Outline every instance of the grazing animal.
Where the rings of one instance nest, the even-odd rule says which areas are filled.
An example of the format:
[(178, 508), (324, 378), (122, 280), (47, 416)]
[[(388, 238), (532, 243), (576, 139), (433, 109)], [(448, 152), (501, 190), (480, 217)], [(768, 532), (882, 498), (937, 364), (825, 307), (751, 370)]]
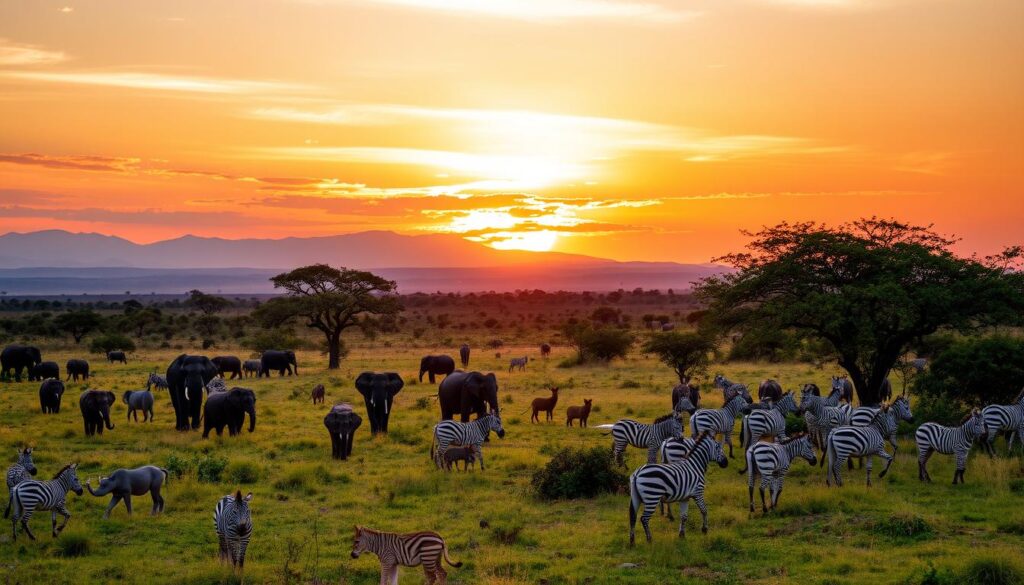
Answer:
[(244, 377), (249, 377), (254, 376), (259, 377), (261, 372), (261, 360), (246, 360), (243, 364), (243, 373)]
[(64, 383), (56, 379), (47, 379), (41, 385), (39, 391), (40, 406), (43, 413), (50, 413), (54, 414), (59, 413), (61, 404), (62, 396), (65, 391), (65, 387)]
[(535, 398), (531, 404), (532, 411), (531, 422), (539, 422), (539, 412), (546, 411), (546, 421), (553, 421), (553, 412), (558, 400), (558, 393), (559, 389), (556, 387), (550, 388), (551, 396), (547, 398)]
[(138, 391), (125, 391), (122, 397), (122, 402), (127, 405), (127, 419), (129, 423), (134, 415), (135, 422), (138, 422), (137, 413), (140, 409), (144, 415), (143, 422), (152, 422), (153, 418), (153, 410), (154, 398), (150, 391), (146, 390), (140, 390)]
[(266, 350), (261, 354), (260, 363), (259, 376), (265, 376), (269, 378), (271, 371), (278, 371), (279, 376), (290, 375), (298, 375), (297, 359), (294, 351), (290, 350)]
[(441, 375), (448, 376), (455, 371), (455, 364), (454, 359), (446, 355), (427, 355), (422, 358), (419, 371), (419, 382), (422, 383), (424, 373), (428, 373), (428, 379), (431, 384), (436, 383), (436, 376)]
[(149, 390), (154, 387), (158, 390), (168, 390), (168, 383), (166, 378), (154, 372), (149, 374), (146, 385), (146, 389)]
[(21, 383), (21, 375), (24, 370), (31, 376), (33, 368), (42, 362), (41, 352), (38, 347), (32, 346), (24, 346), (12, 345), (4, 348), (0, 354), (0, 379), (8, 379), (12, 371), (15, 382)]
[[(786, 413), (799, 411), (791, 392), (786, 392), (779, 400), (771, 402), (770, 408), (752, 411), (749, 415), (743, 417), (741, 428), (740, 445), (748, 451), (755, 442), (769, 436), (784, 440), (786, 436)], [(747, 473), (746, 465), (739, 473)]]
[[(697, 385), (689, 383), (688, 377), (685, 382), (682, 382), (673, 388), (671, 397), (673, 409), (679, 412), (685, 411), (692, 415), (695, 410), (700, 407), (700, 391)], [(681, 401), (685, 398), (691, 406), (681, 408)]]
[(66, 364), (66, 372), (67, 376), (66, 381), (79, 381), (80, 376), (84, 380), (89, 380), (89, 364), (86, 360), (78, 359), (70, 359)]
[(311, 394), (312, 403), (315, 405), (318, 404), (322, 404), (325, 400), (325, 389), (323, 384), (318, 384), (313, 387)]
[[(77, 476), (77, 464), (65, 465), (55, 476), (53, 480), (43, 481), (28, 479), (16, 485), (12, 493), (12, 539), (16, 540), (18, 522), (32, 541), (36, 539), (29, 526), (30, 519), (37, 510), (52, 511), (52, 535), (55, 539), (66, 526), (71, 516), (66, 507), (66, 495), (70, 490), (81, 496), (83, 492)], [(57, 514), (63, 515), (64, 519), (61, 525), (57, 526)]]
[[(690, 452), (696, 443), (692, 438), (684, 437), (671, 437), (663, 441), (659, 451), (659, 456), (662, 463), (673, 463), (682, 460), (686, 454)], [(659, 507), (659, 513), (666, 516), (666, 507), (663, 499)], [(667, 516), (670, 521), (675, 520), (671, 510), (671, 506), (667, 506)]]
[(809, 435), (799, 434), (786, 441), (780, 442), (759, 442), (746, 452), (748, 475), (749, 511), (754, 512), (754, 500), (753, 496), (754, 482), (757, 475), (761, 476), (759, 489), (763, 513), (767, 513), (769, 509), (765, 502), (765, 489), (770, 488), (771, 509), (775, 509), (782, 491), (784, 479), (794, 458), (804, 458), (812, 466), (816, 465), (816, 455)]
[(745, 386), (739, 385), (732, 385), (725, 392), (725, 403), (723, 407), (718, 409), (699, 409), (691, 417), (689, 421), (692, 437), (696, 437), (703, 432), (710, 432), (714, 435), (722, 434), (723, 442), (729, 446), (729, 457), (733, 459), (733, 446), (731, 438), (735, 423), (735, 417), (750, 404), (752, 400)]
[(210, 359), (218, 369), (219, 376), (225, 378), (228, 373), (232, 374), (230, 379), (242, 378), (242, 362), (237, 356), (218, 356)]
[(344, 460), (351, 456), (354, 438), (354, 433), (362, 423), (362, 418), (354, 412), (352, 404), (346, 403), (334, 405), (325, 417), (323, 422), (329, 433), (332, 445), (332, 458)]
[(956, 459), (956, 468), (953, 478), (952, 484), (963, 483), (966, 461), (971, 448), (976, 439), (987, 434), (986, 422), (980, 410), (974, 409), (970, 414), (966, 416), (959, 427), (947, 427), (931, 422), (926, 422), (919, 427), (915, 433), (915, 439), (918, 451), (919, 475), (919, 480), (930, 482), (931, 478), (926, 467), (927, 463), (933, 452), (945, 454), (954, 454)]
[[(886, 416), (894, 419), (894, 424), (890, 427), (894, 430), (887, 436), (888, 441), (893, 448), (894, 454), (898, 451), (898, 447), (896, 433), (896, 427), (900, 421), (913, 422), (913, 416), (908, 400), (905, 395), (900, 395), (890, 404)], [(879, 408), (867, 407), (859, 407), (852, 410), (849, 419), (849, 424), (853, 426), (868, 426), (875, 415)]]
[(207, 438), (211, 430), (215, 430), (220, 437), (226, 425), (230, 436), (240, 435), (246, 414), (249, 416), (249, 423), (248, 432), (254, 432), (256, 424), (256, 396), (253, 390), (245, 388), (235, 387), (229, 391), (211, 393), (204, 406), (203, 414), (204, 422), (203, 439)]
[(822, 452), (822, 462), (825, 458), (825, 439), (834, 427), (833, 421), (848, 421), (850, 408), (848, 404), (839, 405), (840, 390), (833, 389), (828, 398), (823, 398), (816, 394), (817, 386), (808, 383), (802, 390), (799, 410), (803, 412), (810, 439)]
[(542, 343), (540, 346), (540, 352), (542, 357), (545, 358), (549, 357), (551, 353), (551, 346), (547, 343)]
[(758, 390), (758, 400), (761, 402), (765, 402), (766, 400), (770, 400), (775, 403), (782, 399), (783, 391), (781, 385), (775, 380), (770, 379), (760, 382)]
[(114, 426), (110, 421), (110, 408), (117, 401), (114, 392), (93, 390), (86, 390), (80, 396), (80, 409), (82, 414), (86, 436), (97, 434), (103, 435), (104, 424), (108, 430), (113, 430)]
[(871, 487), (872, 456), (877, 455), (886, 460), (885, 468), (879, 473), (879, 479), (883, 479), (895, 458), (884, 450), (885, 438), (895, 430), (896, 422), (894, 417), (887, 416), (888, 407), (883, 407), (876, 414), (869, 426), (845, 426), (834, 429), (827, 438), (826, 443), (827, 447), (828, 467), (826, 471), (826, 485), (831, 486), (830, 478), (834, 478), (837, 486), (843, 486), (840, 472), (841, 466), (852, 456), (867, 456), (867, 486)]
[(108, 363), (120, 362), (123, 364), (127, 363), (125, 352), (118, 350), (113, 351), (109, 351), (107, 354)]
[(238, 570), (243, 569), (246, 551), (253, 529), (251, 512), (249, 504), (253, 497), (251, 492), (243, 497), (239, 489), (234, 496), (226, 495), (218, 501), (214, 513), (214, 523), (218, 538), (220, 551), (219, 555), (222, 562), (229, 561)]
[(567, 418), (566, 425), (567, 426), (571, 427), (573, 420), (578, 419), (580, 420), (580, 427), (587, 427), (587, 422), (592, 406), (592, 399), (584, 399), (584, 406), (570, 406), (566, 411)]
[(469, 344), (463, 344), (460, 348), (459, 352), (460, 356), (460, 361), (463, 368), (468, 368), (470, 361), (470, 356), (471, 350)]
[(37, 473), (31, 454), (33, 449), (29, 447), (17, 450), (18, 458), (17, 462), (8, 468), (6, 476), (6, 482), (9, 494), (9, 500), (4, 515), (5, 518), (9, 517), (13, 495), (13, 490), (15, 486), (24, 481), (29, 479)]
[(462, 562), (454, 562), (450, 559), (445, 541), (438, 533), (427, 531), (402, 534), (377, 531), (364, 527), (356, 526), (351, 558), (357, 559), (362, 552), (370, 552), (378, 556), (381, 564), (381, 585), (398, 585), (398, 566), (416, 567), (422, 564), (428, 585), (436, 583), (443, 585), (447, 583), (447, 574), (442, 565), (442, 559), (454, 568), (462, 567)]
[(1010, 432), (1007, 446), (1008, 452), (1012, 451), (1013, 438), (1015, 434), (1024, 449), (1024, 390), (1022, 390), (1010, 405), (990, 405), (983, 408), (981, 412), (984, 419), (987, 431), (982, 441), (987, 451), (991, 456), (995, 455), (993, 443), (998, 432)]
[(723, 469), (729, 464), (721, 446), (710, 433), (702, 433), (696, 438), (694, 447), (679, 460), (672, 463), (649, 463), (639, 468), (631, 474), (629, 479), (630, 493), (629, 522), (630, 547), (635, 544), (635, 526), (638, 510), (642, 509), (641, 521), (648, 543), (651, 543), (650, 519), (659, 503), (663, 501), (670, 505), (674, 502), (680, 502), (680, 515), (679, 536), (684, 538), (690, 498), (694, 500), (702, 514), (702, 532), (707, 534), (708, 526), (707, 506), (704, 499), (705, 478), (708, 464), (714, 459)]
[(831, 376), (831, 390), (840, 392), (840, 400), (844, 401), (848, 404), (853, 404), (853, 399), (854, 387), (851, 381), (845, 376)]
[(517, 367), (519, 371), (525, 371), (525, 368), (529, 360), (528, 356), (524, 356), (519, 358), (513, 358), (510, 360), (509, 373), (511, 373)]
[(453, 463), (458, 471), (458, 461), (464, 461), (464, 470), (468, 470), (470, 465), (475, 465), (475, 453), (472, 446), (449, 446), (443, 457), (444, 467), (447, 471), (451, 471)]
[(478, 418), (485, 416), (489, 411), (499, 411), (497, 378), (494, 373), (484, 374), (478, 371), (470, 372), (457, 371), (446, 377), (439, 386), (438, 393), (438, 402), (440, 407), (442, 420), (452, 419), (456, 413), (460, 413), (460, 420), (468, 423), (471, 414), (475, 412)]
[(151, 515), (155, 516), (164, 510), (164, 500), (160, 493), (161, 486), (168, 481), (169, 474), (166, 469), (154, 466), (145, 466), (133, 469), (117, 469), (108, 477), (100, 477), (98, 490), (93, 490), (90, 484), (91, 480), (87, 480), (86, 487), (92, 496), (99, 497), (109, 494), (114, 494), (102, 518), (107, 519), (114, 508), (123, 500), (129, 517), (132, 513), (131, 497), (144, 495), (150, 492), (153, 503)]
[(60, 379), (59, 365), (55, 362), (51, 361), (45, 361), (29, 369), (29, 381), (42, 381), (48, 379)]
[(169, 385), (169, 393), (176, 417), (175, 429), (182, 431), (194, 430), (199, 427), (201, 415), (203, 391), (207, 384), (217, 376), (217, 368), (207, 357), (183, 354), (173, 360), (167, 370), (167, 381)]
[(652, 424), (646, 424), (630, 419), (623, 419), (616, 422), (611, 428), (611, 434), (613, 438), (612, 452), (616, 461), (620, 466), (625, 467), (624, 454), (627, 445), (648, 450), (647, 463), (655, 463), (657, 459), (658, 449), (665, 439), (682, 436), (683, 428), (679, 415), (674, 412), (657, 418)]
[(442, 467), (443, 457), (451, 444), (455, 443), (473, 448), (481, 465), (481, 470), (485, 469), (482, 451), (482, 445), (489, 435), (494, 430), (499, 438), (503, 438), (505, 434), (498, 412), (493, 412), (488, 415), (468, 423), (449, 420), (442, 421), (434, 426), (431, 456), (438, 468)]

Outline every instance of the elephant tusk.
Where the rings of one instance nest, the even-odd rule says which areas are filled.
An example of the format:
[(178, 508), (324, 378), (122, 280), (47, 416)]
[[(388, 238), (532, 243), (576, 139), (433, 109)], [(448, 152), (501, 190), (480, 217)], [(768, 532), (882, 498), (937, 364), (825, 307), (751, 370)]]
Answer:
[(389, 408), (388, 407), (388, 402), (386, 399), (385, 404), (385, 413), (387, 416)]
[(190, 400), (189, 395), (188, 386), (185, 386), (184, 392), (184, 396), (186, 400)]

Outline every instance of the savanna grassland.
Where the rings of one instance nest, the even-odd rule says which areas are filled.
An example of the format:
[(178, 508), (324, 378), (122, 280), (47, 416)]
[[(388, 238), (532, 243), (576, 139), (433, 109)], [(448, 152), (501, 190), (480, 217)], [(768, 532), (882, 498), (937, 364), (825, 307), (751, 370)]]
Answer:
[[(889, 476), (866, 489), (861, 469), (845, 474), (846, 487), (827, 489), (820, 469), (794, 462), (777, 512), (770, 517), (747, 513), (746, 477), (737, 476), (739, 457), (726, 470), (711, 466), (708, 483), (709, 534), (700, 535), (700, 514), (692, 505), (687, 539), (676, 539), (676, 524), (653, 518), (654, 544), (627, 548), (627, 495), (604, 495), (593, 500), (542, 502), (531, 495), (530, 478), (559, 447), (610, 447), (612, 441), (598, 429), (565, 428), (564, 408), (594, 398), (591, 427), (626, 417), (648, 421), (668, 411), (674, 375), (665, 366), (636, 352), (609, 365), (557, 367), (571, 352), (561, 345), (544, 361), (533, 343), (484, 350), (489, 334), (466, 338), (475, 349), (471, 368), (497, 372), (506, 436), (484, 445), (487, 469), (461, 473), (437, 472), (429, 459), (432, 426), (439, 417), (434, 385), (415, 383), (419, 356), (437, 351), (456, 355), (465, 332), (453, 332), (454, 346), (390, 334), (351, 342), (341, 370), (329, 372), (319, 351), (299, 352), (300, 376), (234, 382), (256, 390), (258, 418), (255, 433), (202, 439), (199, 432), (177, 433), (167, 392), (156, 391), (155, 423), (125, 422), (126, 407), (118, 401), (112, 414), (116, 429), (86, 439), (76, 399), (86, 384), (70, 383), (59, 415), (40, 414), (37, 383), (3, 383), (0, 393), (0, 442), (11, 463), (17, 446), (33, 444), (40, 479), (48, 479), (67, 462), (79, 461), (81, 481), (124, 467), (153, 464), (172, 469), (163, 516), (149, 517), (150, 497), (134, 497), (135, 517), (127, 518), (123, 506), (101, 521), (108, 498), (69, 495), (70, 525), (56, 541), (48, 535), (49, 514), (40, 513), (31, 521), (39, 541), (11, 540), (8, 523), (0, 535), (0, 579), (8, 583), (122, 582), (127, 583), (233, 583), (241, 580), (218, 562), (212, 512), (218, 498), (237, 489), (253, 492), (254, 531), (242, 581), (250, 583), (378, 583), (380, 566), (373, 555), (350, 559), (354, 523), (390, 531), (436, 530), (445, 536), (462, 569), (449, 569), (451, 583), (920, 583), (960, 574), (976, 559), (1004, 557), (1017, 564), (1024, 534), (1024, 471), (1019, 457), (1006, 457), (1003, 441), (995, 461), (974, 451), (968, 465), (965, 485), (952, 487), (953, 458), (937, 455), (931, 461), (932, 486), (920, 484), (910, 430), (901, 428), (900, 452)], [(349, 401), (366, 414), (352, 381), (363, 370), (398, 371), (407, 383), (396, 399), (388, 436), (371, 439), (365, 417), (350, 461), (333, 461), (322, 419), (333, 402)], [(179, 349), (141, 349), (123, 366), (89, 355), (95, 374), (88, 387), (120, 392), (141, 387), (149, 371), (164, 371)], [(805, 364), (729, 363), (711, 369), (748, 384), (773, 376), (789, 390), (811, 380), (823, 385), (834, 371)], [(553, 423), (530, 424), (527, 404), (552, 385), (562, 388)], [(43, 357), (61, 364), (86, 352), (66, 345), (46, 350)], [(508, 357), (525, 354), (533, 357), (525, 373), (507, 373)], [(327, 386), (327, 404), (312, 406), (308, 391), (318, 382)], [(706, 406), (718, 406), (722, 398), (703, 381)], [(404, 569), (400, 583), (422, 583), (420, 570)], [(207, 355), (250, 353), (230, 346), (208, 350)], [(641, 450), (628, 450), (630, 469), (644, 462)]]

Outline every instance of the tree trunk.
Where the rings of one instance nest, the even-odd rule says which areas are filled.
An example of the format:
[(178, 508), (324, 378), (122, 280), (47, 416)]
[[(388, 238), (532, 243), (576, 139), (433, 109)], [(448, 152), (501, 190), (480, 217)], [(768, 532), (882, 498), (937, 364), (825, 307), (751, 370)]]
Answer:
[(329, 359), (328, 368), (331, 370), (340, 369), (340, 355), (341, 351), (340, 332), (327, 334), (327, 339)]

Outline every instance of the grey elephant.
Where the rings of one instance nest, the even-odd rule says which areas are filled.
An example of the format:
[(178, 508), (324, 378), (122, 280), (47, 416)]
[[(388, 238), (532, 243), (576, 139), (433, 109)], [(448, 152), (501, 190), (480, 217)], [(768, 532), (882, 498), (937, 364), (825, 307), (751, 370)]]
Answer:
[(80, 359), (69, 359), (66, 364), (66, 372), (67, 376), (66, 381), (78, 381), (81, 376), (82, 380), (89, 380), (89, 364), (86, 360)]
[(173, 361), (168, 368), (166, 377), (172, 403), (176, 416), (176, 430), (185, 431), (199, 428), (202, 401), (204, 388), (216, 376), (218, 371), (215, 365), (206, 356), (194, 356), (182, 354)]
[(388, 422), (392, 407), (394, 396), (404, 387), (404, 382), (398, 374), (393, 372), (384, 373), (362, 372), (354, 382), (357, 389), (363, 396), (365, 401), (372, 434), (387, 433), (388, 429)]
[(115, 471), (108, 477), (99, 478), (99, 487), (94, 491), (90, 484), (91, 480), (86, 480), (86, 487), (91, 495), (99, 497), (109, 494), (113, 496), (102, 518), (107, 519), (119, 502), (123, 500), (129, 517), (132, 513), (131, 497), (144, 495), (149, 491), (153, 501), (151, 515), (156, 515), (164, 510), (164, 499), (160, 493), (161, 486), (168, 480), (168, 473), (166, 469), (154, 466), (144, 466), (133, 469), (119, 469)]
[(210, 359), (218, 368), (220, 376), (226, 378), (228, 373), (232, 374), (230, 379), (242, 378), (242, 362), (237, 356), (218, 356)]
[(80, 408), (84, 422), (86, 437), (96, 434), (102, 435), (104, 424), (108, 430), (113, 430), (114, 426), (110, 421), (110, 408), (117, 400), (113, 392), (94, 390), (86, 390), (80, 396)]
[(419, 372), (419, 382), (422, 382), (424, 373), (428, 373), (428, 377), (431, 384), (435, 383), (435, 376), (440, 375), (449, 376), (455, 369), (455, 363), (452, 357), (445, 355), (430, 355), (422, 357)]
[(296, 357), (294, 351), (288, 350), (266, 350), (261, 355), (259, 376), (263, 376), (270, 377), (270, 371), (278, 371), (279, 376), (284, 376), (287, 371), (287, 375), (298, 375), (298, 371)]
[(246, 360), (243, 364), (243, 377), (259, 376), (261, 369), (261, 360)]
[(127, 413), (128, 421), (130, 422), (134, 414), (135, 422), (138, 422), (137, 412), (141, 410), (144, 415), (143, 422), (152, 422), (153, 418), (153, 409), (154, 399), (152, 393), (147, 390), (138, 390), (136, 391), (125, 391), (122, 397), (122, 402), (128, 406)]
[(109, 363), (119, 362), (123, 364), (127, 364), (126, 355), (124, 351), (117, 350), (113, 351), (109, 351), (107, 354), (107, 358)]
[(438, 393), (442, 420), (450, 420), (458, 412), (462, 422), (469, 422), (471, 413), (476, 413), (477, 418), (484, 416), (490, 411), (498, 412), (499, 408), (497, 394), (497, 380), (494, 373), (483, 374), (477, 371), (471, 372), (456, 371), (449, 375), (441, 382)]
[(40, 404), (42, 412), (48, 414), (55, 414), (59, 413), (61, 404), (62, 396), (65, 391), (65, 386), (62, 381), (55, 379), (47, 379), (41, 384), (39, 392)]
[(363, 421), (360, 416), (354, 412), (352, 404), (343, 403), (334, 406), (324, 418), (324, 424), (330, 435), (332, 446), (332, 458), (346, 460), (352, 453), (354, 434)]
[(15, 382), (21, 382), (21, 375), (24, 370), (31, 375), (31, 369), (42, 362), (41, 353), (38, 347), (13, 345), (5, 348), (0, 353), (0, 379), (8, 378), (12, 371)]
[(468, 344), (463, 344), (460, 348), (459, 352), (460, 354), (460, 361), (463, 368), (469, 368), (471, 349)]
[(60, 379), (59, 365), (55, 362), (51, 361), (46, 361), (38, 364), (29, 370), (29, 381), (42, 381), (48, 379)]
[(234, 436), (240, 434), (246, 413), (250, 417), (249, 433), (254, 432), (256, 424), (256, 397), (254, 391), (250, 389), (236, 387), (226, 392), (211, 393), (206, 402), (204, 410), (204, 425), (203, 438), (207, 438), (211, 429), (215, 429), (218, 436), (222, 434), (224, 427), (228, 428), (229, 436)]

